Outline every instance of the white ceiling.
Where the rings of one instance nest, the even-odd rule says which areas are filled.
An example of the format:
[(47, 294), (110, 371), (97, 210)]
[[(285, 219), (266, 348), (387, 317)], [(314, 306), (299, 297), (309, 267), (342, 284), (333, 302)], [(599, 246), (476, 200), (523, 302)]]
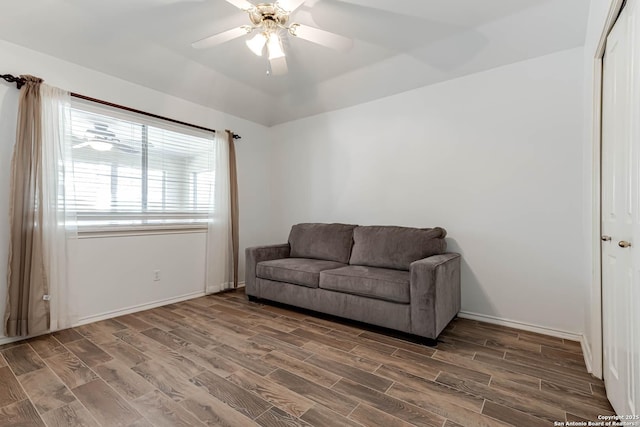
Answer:
[(309, 0), (293, 14), (292, 20), (354, 38), (354, 47), (348, 53), (341, 53), (289, 36), (284, 41), (290, 72), (283, 76), (267, 76), (267, 59), (255, 56), (244, 44), (245, 37), (205, 50), (191, 49), (191, 43), (212, 34), (248, 23), (247, 15), (223, 0), (22, 0), (4, 6), (0, 15), (0, 38), (84, 66), (268, 126), (327, 111), (350, 106), (479, 71), (583, 45), (588, 17), (589, 0)]

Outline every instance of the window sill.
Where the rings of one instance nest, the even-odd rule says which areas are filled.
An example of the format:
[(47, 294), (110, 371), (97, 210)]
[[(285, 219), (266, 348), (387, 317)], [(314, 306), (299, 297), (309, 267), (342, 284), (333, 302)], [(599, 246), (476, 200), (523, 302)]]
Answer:
[(207, 226), (202, 224), (192, 224), (188, 225), (182, 224), (166, 224), (164, 225), (128, 226), (90, 227), (92, 226), (79, 227), (77, 233), (78, 239), (88, 239), (103, 238), (124, 237), (136, 236), (159, 235), (180, 234), (207, 233)]

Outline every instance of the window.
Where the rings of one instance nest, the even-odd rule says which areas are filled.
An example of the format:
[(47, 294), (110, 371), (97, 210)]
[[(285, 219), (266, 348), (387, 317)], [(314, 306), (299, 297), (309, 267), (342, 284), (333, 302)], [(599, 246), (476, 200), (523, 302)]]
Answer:
[(87, 101), (74, 100), (71, 108), (72, 163), (67, 169), (72, 187), (66, 191), (67, 205), (77, 214), (79, 230), (112, 229), (194, 227), (207, 225), (213, 185), (214, 139), (213, 133)]

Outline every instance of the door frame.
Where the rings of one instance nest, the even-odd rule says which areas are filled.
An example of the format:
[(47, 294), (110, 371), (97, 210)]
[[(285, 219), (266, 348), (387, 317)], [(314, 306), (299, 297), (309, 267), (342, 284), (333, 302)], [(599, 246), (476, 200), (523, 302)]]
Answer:
[(599, 42), (594, 53), (593, 74), (593, 118), (592, 141), (592, 259), (593, 271), (591, 296), (591, 325), (592, 337), (590, 358), (591, 362), (590, 370), (593, 375), (599, 378), (603, 379), (603, 342), (602, 293), (603, 289), (602, 274), (601, 225), (601, 213), (602, 209), (601, 202), (601, 184), (602, 180), (601, 167), (602, 158), (601, 154), (602, 144), (602, 99), (603, 77), (603, 60), (607, 37), (616, 21), (624, 4), (625, 0), (612, 0)]

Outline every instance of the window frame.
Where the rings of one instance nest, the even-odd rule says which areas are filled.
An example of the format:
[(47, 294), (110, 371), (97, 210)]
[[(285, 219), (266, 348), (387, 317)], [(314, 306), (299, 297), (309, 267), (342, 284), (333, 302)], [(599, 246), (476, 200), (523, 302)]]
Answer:
[[(206, 232), (210, 221), (208, 212), (161, 212), (148, 210), (148, 193), (149, 183), (147, 179), (149, 172), (148, 130), (149, 124), (142, 122), (142, 126), (141, 177), (141, 212), (115, 212), (111, 211), (75, 212), (75, 220), (77, 232), (80, 238), (102, 237), (111, 237), (115, 235), (134, 235)], [(211, 134), (211, 142), (215, 143), (215, 130), (104, 101), (76, 94), (71, 94), (72, 98), (71, 108), (83, 111), (81, 106), (95, 104), (99, 107), (107, 107), (120, 112), (115, 118), (135, 122), (136, 115), (145, 116), (160, 122), (165, 122), (175, 129), (184, 128)], [(132, 222), (119, 224), (117, 222), (127, 220)], [(135, 221), (140, 223), (131, 223)]]

